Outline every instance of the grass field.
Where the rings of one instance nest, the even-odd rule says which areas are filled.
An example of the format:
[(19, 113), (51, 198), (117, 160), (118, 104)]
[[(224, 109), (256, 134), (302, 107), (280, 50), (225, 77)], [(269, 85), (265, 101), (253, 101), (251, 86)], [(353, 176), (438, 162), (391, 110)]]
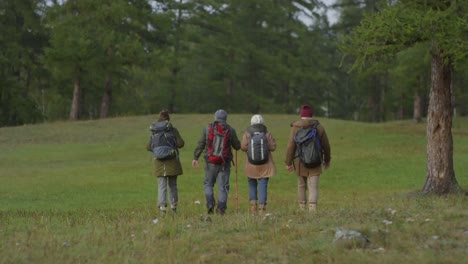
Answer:
[[(149, 135), (149, 126), (156, 116), (124, 117), (93, 121), (63, 122), (0, 128), (0, 263), (460, 263), (468, 258), (468, 207), (466, 196), (455, 195), (444, 197), (413, 195), (423, 188), (426, 172), (426, 124), (413, 124), (409, 121), (370, 124), (318, 118), (326, 129), (332, 148), (331, 168), (324, 172), (320, 180), (318, 212), (314, 214), (299, 211), (296, 200), (296, 177), (285, 170), (283, 160), (290, 124), (297, 116), (287, 115), (264, 115), (267, 126), (276, 138), (278, 149), (273, 153), (278, 173), (270, 180), (267, 213), (263, 218), (249, 215), (247, 183), (243, 170), (245, 154), (238, 152), (238, 210), (236, 210), (236, 172), (232, 169), (228, 212), (224, 217), (213, 215), (210, 222), (204, 220), (203, 168), (191, 168), (194, 148), (204, 126), (212, 121), (213, 115), (174, 115), (170, 116), (186, 143), (180, 154), (185, 174), (179, 177), (179, 207), (177, 215), (159, 216), (157, 212), (157, 180), (151, 174), (150, 154), (145, 148)], [(457, 179), (463, 189), (468, 190), (468, 118), (456, 118), (454, 122), (454, 164)], [(358, 231), (370, 240), (366, 248), (335, 243), (335, 231), (338, 227)], [(229, 115), (228, 122), (237, 130), (239, 137), (250, 121), (250, 115)]]

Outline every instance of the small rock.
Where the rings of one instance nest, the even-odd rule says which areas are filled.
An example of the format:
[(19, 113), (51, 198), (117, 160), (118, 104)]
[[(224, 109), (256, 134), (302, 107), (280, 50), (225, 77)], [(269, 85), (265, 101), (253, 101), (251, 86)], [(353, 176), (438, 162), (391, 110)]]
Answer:
[(210, 216), (200, 216), (200, 220), (203, 222), (212, 222), (212, 220)]
[(382, 221), (385, 225), (391, 225), (392, 223), (393, 222), (385, 219)]
[(354, 230), (347, 230), (341, 227), (337, 227), (335, 233), (335, 244), (342, 247), (350, 249), (353, 248), (364, 248), (369, 246), (370, 244), (370, 240), (365, 236), (359, 232)]
[(379, 247), (379, 248), (373, 250), (374, 253), (381, 253), (385, 252), (385, 249), (383, 247)]

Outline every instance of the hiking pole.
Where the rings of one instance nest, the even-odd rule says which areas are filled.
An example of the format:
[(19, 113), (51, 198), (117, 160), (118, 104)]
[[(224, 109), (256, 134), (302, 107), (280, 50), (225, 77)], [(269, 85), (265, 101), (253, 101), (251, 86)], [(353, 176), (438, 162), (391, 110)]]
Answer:
[(239, 208), (238, 203), (238, 164), (237, 153), (237, 149), (235, 152), (235, 174), (236, 190), (236, 210), (238, 213)]

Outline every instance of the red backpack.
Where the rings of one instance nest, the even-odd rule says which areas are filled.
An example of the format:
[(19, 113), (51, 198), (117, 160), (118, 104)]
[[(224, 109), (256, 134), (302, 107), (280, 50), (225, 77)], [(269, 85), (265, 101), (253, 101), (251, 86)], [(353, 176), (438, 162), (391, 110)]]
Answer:
[(231, 154), (230, 149), (229, 143), (230, 135), (230, 129), (224, 124), (215, 122), (215, 123), (209, 125), (208, 129), (207, 142), (207, 155), (209, 163), (220, 164), (224, 164), (226, 160), (228, 160)]

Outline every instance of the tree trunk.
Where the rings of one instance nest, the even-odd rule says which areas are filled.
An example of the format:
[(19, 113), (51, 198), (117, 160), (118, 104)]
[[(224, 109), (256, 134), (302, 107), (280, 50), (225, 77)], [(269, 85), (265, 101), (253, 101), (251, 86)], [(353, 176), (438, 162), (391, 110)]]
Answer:
[(107, 118), (109, 113), (110, 105), (112, 98), (112, 78), (109, 73), (106, 79), (104, 86), (104, 93), (102, 99), (100, 115), (100, 118)]
[(402, 95), (400, 95), (399, 100), (399, 104), (397, 114), (397, 119), (399, 120), (403, 120), (404, 118), (404, 96)]
[(416, 91), (414, 97), (413, 106), (413, 122), (416, 123), (420, 123), (422, 120), (422, 101), (421, 97), (418, 92), (419, 91)]
[(70, 113), (69, 118), (71, 120), (77, 120), (79, 119), (80, 105), (81, 89), (80, 85), (80, 81), (79, 77), (75, 77), (74, 84), (74, 88), (72, 101)]
[(175, 111), (175, 103), (177, 94), (176, 93), (176, 88), (178, 85), (178, 77), (179, 67), (177, 62), (176, 61), (176, 66), (172, 69), (172, 73), (169, 89), (169, 95), (168, 110), (170, 113), (174, 113)]
[(445, 194), (461, 190), (456, 180), (453, 165), (453, 142), (451, 128), (452, 130), (452, 112), (451, 81), (452, 69), (450, 63), (444, 63), (444, 58), (440, 55), (443, 53), (439, 52), (432, 55), (431, 64), (431, 88), (429, 102), (427, 132), (427, 177), (422, 191), (426, 193)]
[(380, 98), (379, 91), (378, 86), (379, 86), (378, 82), (377, 77), (378, 76), (374, 75), (370, 78), (371, 82), (371, 94), (369, 98), (370, 119), (369, 121), (374, 123), (379, 121), (379, 116), (378, 118), (379, 112), (379, 96)]

